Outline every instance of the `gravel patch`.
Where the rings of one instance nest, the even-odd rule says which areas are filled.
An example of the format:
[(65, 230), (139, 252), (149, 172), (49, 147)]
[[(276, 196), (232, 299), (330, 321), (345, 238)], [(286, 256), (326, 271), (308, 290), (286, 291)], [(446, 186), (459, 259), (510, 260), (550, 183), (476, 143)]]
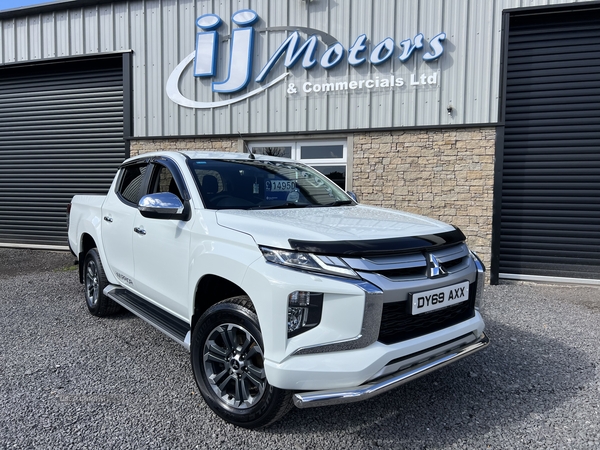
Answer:
[(369, 401), (345, 406), (292, 411), (268, 430), (252, 431), (240, 429), (221, 421), (205, 406), (193, 380), (187, 351), (128, 312), (102, 319), (89, 316), (70, 253), (0, 249), (0, 391), (0, 448), (118, 448), (122, 449), (161, 448), (237, 449), (242, 448), (296, 449), (332, 448), (339, 449), (391, 448), (424, 449), (600, 449), (600, 292), (599, 288), (516, 283), (487, 287), (485, 317), (492, 345), (482, 352)]
[(76, 262), (76, 258), (70, 252), (58, 251), (49, 251), (26, 249), (0, 248), (0, 279), (25, 274), (52, 271), (69, 270)]

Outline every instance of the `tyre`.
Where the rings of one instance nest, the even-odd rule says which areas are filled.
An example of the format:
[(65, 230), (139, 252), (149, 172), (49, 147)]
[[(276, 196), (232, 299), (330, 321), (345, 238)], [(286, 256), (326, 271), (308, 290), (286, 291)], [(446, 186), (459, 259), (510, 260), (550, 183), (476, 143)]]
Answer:
[(280, 419), (292, 407), (291, 392), (273, 387), (267, 381), (264, 368), (263, 343), (257, 317), (252, 304), (246, 295), (225, 300), (212, 306), (205, 312), (196, 325), (193, 333), (191, 349), (191, 361), (196, 382), (204, 399), (210, 408), (223, 419), (237, 426), (248, 428), (256, 428), (265, 427)]
[(103, 294), (103, 290), (108, 284), (97, 249), (93, 248), (87, 252), (84, 260), (83, 269), (83, 273), (86, 304), (90, 313), (95, 316), (105, 316), (113, 314), (119, 311), (121, 307)]

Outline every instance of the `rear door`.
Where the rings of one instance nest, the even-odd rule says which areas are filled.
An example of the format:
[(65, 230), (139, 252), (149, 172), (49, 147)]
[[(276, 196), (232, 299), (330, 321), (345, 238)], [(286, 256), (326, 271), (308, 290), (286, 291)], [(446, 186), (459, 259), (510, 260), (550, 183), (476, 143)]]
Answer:
[(103, 247), (107, 259), (104, 263), (119, 280), (124, 285), (136, 289), (132, 241), (134, 219), (138, 213), (137, 206), (143, 192), (147, 167), (146, 163), (127, 166), (121, 169), (115, 191), (108, 194), (103, 206), (101, 224)]

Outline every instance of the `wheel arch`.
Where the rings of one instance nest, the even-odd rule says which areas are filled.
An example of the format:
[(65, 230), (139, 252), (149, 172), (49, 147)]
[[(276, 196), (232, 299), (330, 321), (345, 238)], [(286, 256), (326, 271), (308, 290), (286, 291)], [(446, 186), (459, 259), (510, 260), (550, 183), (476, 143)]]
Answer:
[(233, 297), (244, 295), (249, 297), (247, 293), (239, 286), (235, 283), (227, 279), (217, 275), (211, 274), (206, 274), (197, 283), (194, 295), (194, 301), (191, 328), (193, 330), (198, 320), (206, 310), (215, 304), (223, 300)]
[(87, 253), (93, 248), (98, 247), (94, 239), (91, 235), (87, 233), (83, 233), (80, 239), (80, 244), (79, 248), (78, 261), (79, 277), (80, 283), (83, 283), (83, 270), (84, 260)]

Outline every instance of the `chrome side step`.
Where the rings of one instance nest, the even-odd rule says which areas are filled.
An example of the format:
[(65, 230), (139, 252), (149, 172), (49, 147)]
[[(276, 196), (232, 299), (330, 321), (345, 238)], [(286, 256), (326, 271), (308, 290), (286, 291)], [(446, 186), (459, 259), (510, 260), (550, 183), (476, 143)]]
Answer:
[(483, 333), (476, 342), (470, 343), (434, 359), (426, 361), (418, 365), (391, 375), (382, 379), (355, 387), (309, 392), (296, 393), (293, 397), (294, 405), (299, 408), (307, 408), (350, 403), (368, 399), (388, 391), (436, 370), (485, 348), (489, 343), (488, 337)]
[(125, 289), (114, 285), (109, 285), (103, 291), (105, 295), (169, 337), (182, 345), (189, 351), (190, 347), (191, 332), (189, 324), (158, 307), (150, 303), (144, 299)]

